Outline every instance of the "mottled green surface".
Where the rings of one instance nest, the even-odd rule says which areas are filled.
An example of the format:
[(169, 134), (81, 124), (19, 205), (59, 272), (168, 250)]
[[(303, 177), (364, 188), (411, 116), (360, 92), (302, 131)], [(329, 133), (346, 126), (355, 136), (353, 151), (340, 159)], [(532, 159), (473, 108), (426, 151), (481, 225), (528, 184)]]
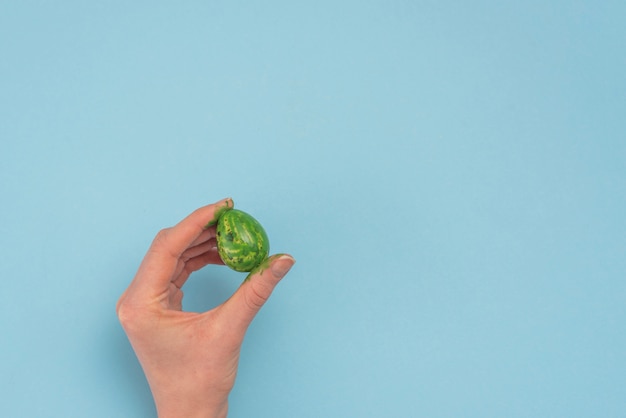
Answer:
[(233, 204), (232, 200), (228, 199), (219, 207), (215, 210), (213, 219), (212, 219), (207, 223), (206, 228), (211, 227), (217, 224), (218, 220), (224, 212), (225, 212), (232, 209), (233, 205)]
[(235, 208), (222, 214), (219, 218), (217, 224), (217, 243), (219, 255), (226, 265), (235, 270), (241, 272), (249, 272), (262, 263), (267, 257), (269, 253), (269, 240), (265, 231), (258, 221), (248, 214)]

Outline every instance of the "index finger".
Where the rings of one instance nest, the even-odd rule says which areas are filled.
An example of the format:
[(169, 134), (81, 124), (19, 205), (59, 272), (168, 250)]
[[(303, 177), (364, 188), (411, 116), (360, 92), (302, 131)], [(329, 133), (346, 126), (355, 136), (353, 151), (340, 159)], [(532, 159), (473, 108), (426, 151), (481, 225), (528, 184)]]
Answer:
[(162, 230), (156, 237), (141, 264), (132, 284), (136, 291), (150, 298), (168, 289), (170, 282), (176, 278), (174, 276), (181, 256), (205, 230), (215, 224), (220, 215), (234, 206), (232, 199), (228, 198), (215, 203), (197, 209), (173, 227)]
[(208, 205), (197, 209), (173, 227), (166, 230), (166, 239), (154, 244), (165, 246), (170, 255), (178, 259), (183, 252), (209, 227), (215, 225), (222, 213), (233, 208), (234, 204), (231, 198), (226, 198), (214, 204)]

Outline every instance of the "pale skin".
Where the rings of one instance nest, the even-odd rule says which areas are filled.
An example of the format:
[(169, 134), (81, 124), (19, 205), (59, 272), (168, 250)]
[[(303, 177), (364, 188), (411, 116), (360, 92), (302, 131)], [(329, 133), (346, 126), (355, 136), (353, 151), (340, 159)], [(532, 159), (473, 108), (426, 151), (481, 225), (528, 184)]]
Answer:
[(209, 311), (198, 313), (182, 311), (183, 293), (181, 289), (191, 273), (209, 264), (223, 264), (216, 249), (214, 222), (220, 213), (233, 207), (233, 199), (225, 199), (216, 203), (199, 208), (173, 227), (161, 230), (154, 239), (134, 278), (117, 303), (117, 314), (148, 380), (159, 418), (227, 417), (228, 397), (235, 383), (241, 347), (247, 328), (279, 282), (296, 261), (289, 254), (272, 255), (265, 265), (252, 273), (226, 302)]

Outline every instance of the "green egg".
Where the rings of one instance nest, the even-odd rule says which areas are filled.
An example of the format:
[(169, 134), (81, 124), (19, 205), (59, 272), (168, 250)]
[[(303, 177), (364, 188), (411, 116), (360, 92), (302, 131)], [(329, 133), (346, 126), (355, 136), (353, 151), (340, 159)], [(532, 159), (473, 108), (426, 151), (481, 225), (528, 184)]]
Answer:
[(232, 209), (223, 213), (219, 218), (217, 222), (216, 234), (217, 246), (220, 257), (227, 266), (236, 271), (243, 272), (249, 272), (259, 265), (268, 257), (269, 251), (269, 240), (265, 231), (259, 222), (250, 215), (245, 212), (236, 209)]

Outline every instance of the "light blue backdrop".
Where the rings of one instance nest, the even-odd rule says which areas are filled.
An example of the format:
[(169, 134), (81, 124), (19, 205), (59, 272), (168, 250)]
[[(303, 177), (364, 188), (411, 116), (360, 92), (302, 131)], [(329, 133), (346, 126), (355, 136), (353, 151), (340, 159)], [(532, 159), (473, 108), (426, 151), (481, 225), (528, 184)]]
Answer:
[[(244, 345), (238, 380), (231, 397), (231, 417), (625, 417), (626, 407), (626, 4), (622, 1), (421, 1), (283, 2), (184, 1), (180, 2), (3, 2), (0, 6), (0, 336), (0, 417), (149, 417), (155, 414), (146, 381), (114, 313), (115, 302), (132, 277), (154, 234), (202, 205), (232, 195), (237, 206), (255, 215), (267, 229), (274, 252), (291, 252), (299, 261), (252, 325)], [(244, 275), (212, 266), (196, 274), (187, 285), (185, 308), (204, 310), (228, 298)]]

